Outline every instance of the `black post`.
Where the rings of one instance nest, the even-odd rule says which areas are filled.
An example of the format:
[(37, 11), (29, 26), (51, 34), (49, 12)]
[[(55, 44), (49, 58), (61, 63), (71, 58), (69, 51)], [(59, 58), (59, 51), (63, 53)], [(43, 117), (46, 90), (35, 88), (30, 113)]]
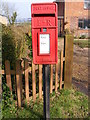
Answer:
[(49, 69), (49, 65), (43, 65), (43, 93), (44, 105), (43, 103), (44, 116), (45, 120), (49, 119), (50, 117), (50, 95), (49, 97), (50, 91), (50, 81), (49, 76), (50, 70)]

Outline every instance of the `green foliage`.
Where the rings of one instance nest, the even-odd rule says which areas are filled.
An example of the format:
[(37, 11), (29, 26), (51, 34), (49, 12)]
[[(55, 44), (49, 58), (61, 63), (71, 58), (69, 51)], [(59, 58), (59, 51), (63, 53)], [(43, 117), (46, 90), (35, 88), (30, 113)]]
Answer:
[(9, 89), (9, 88), (3, 79), (3, 90), (2, 99), (3, 97), (2, 102), (2, 106), (3, 110), (8, 107), (10, 107), (10, 104), (12, 104), (12, 94)]
[(30, 52), (29, 56), (32, 60), (33, 55), (32, 57), (32, 37), (31, 32), (30, 34), (26, 36), (27, 40), (28, 50), (29, 48)]
[(86, 37), (86, 35), (82, 35), (78, 38), (81, 39), (85, 39)]
[[(50, 106), (51, 114), (52, 118), (84, 118), (88, 117), (88, 97), (84, 95), (85, 94), (78, 92), (80, 91), (75, 91), (74, 89), (68, 90), (64, 90), (64, 88), (61, 92), (60, 90), (60, 93), (54, 94), (56, 95), (52, 97), (51, 100), (51, 108)], [(84, 100), (85, 102), (83, 105)]]
[(3, 10), (3, 15), (5, 15), (6, 16), (8, 20), (10, 25), (13, 25), (15, 23), (17, 15), (17, 13), (15, 9), (15, 5), (14, 4), (10, 5), (8, 5), (10, 4), (6, 2), (2, 2), (1, 4), (2, 12)]
[(87, 47), (85, 48), (90, 48), (90, 40), (74, 40), (74, 44), (79, 46), (79, 47), (83, 48)]
[(24, 58), (26, 57), (28, 53), (27, 54), (28, 47), (26, 43), (27, 43), (27, 39), (25, 33), (24, 33), (21, 31), (15, 26), (7, 26), (7, 27), (3, 25), (2, 28), (2, 54), (3, 66), (5, 62), (5, 60), (9, 60), (11, 64), (11, 66), (13, 66), (14, 68), (16, 60), (19, 59)]
[(28, 48), (28, 47), (26, 43), (27, 43), (27, 39), (22, 25), (22, 27), (12, 26), (10, 26), (12, 31), (12, 33), (14, 37), (13, 42), (14, 40), (15, 45), (16, 59), (26, 58), (26, 57), (28, 53), (27, 54)]
[[(14, 117), (16, 113), (17, 109), (15, 106), (15, 101), (13, 100), (13, 96), (8, 87), (6, 83), (5, 84), (5, 80), (3, 80), (3, 84), (2, 89), (3, 87), (2, 100), (2, 115), (3, 119), (6, 115), (10, 118), (10, 117)], [(12, 116), (12, 114), (13, 114), (13, 115)]]
[[(50, 118), (63, 118), (61, 119), (66, 118), (88, 118), (88, 96), (87, 96), (80, 92), (74, 89), (66, 90), (63, 89), (57, 92), (58, 93), (53, 92), (50, 96)], [(42, 99), (40, 102), (39, 97), (34, 104), (32, 100), (30, 100), (30, 103), (28, 107), (26, 103), (22, 108), (18, 109), (17, 110), (14, 115), (14, 113), (9, 114), (10, 112), (8, 111), (4, 117), (5, 118), (10, 118), (12, 116), (16, 118), (16, 117), (21, 118), (39, 118), (37, 119), (43, 118), (43, 101)], [(8, 110), (10, 110), (10, 107), (8, 107)], [(7, 109), (6, 110), (7, 112)], [(4, 111), (3, 112), (4, 114)]]
[(17, 15), (17, 12), (13, 12), (12, 16), (10, 17), (8, 14), (8, 19), (10, 24), (13, 25), (15, 23)]
[(2, 62), (4, 66), (5, 60), (9, 60), (10, 61), (12, 65), (14, 65), (16, 58), (15, 46), (14, 37), (12, 34), (12, 31), (10, 27), (2, 26)]

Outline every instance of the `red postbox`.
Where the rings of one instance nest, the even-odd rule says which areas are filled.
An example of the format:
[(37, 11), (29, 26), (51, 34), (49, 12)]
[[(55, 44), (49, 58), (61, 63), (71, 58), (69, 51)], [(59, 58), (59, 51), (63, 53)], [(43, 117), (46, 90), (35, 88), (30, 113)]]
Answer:
[(36, 4), (32, 4), (31, 7), (32, 23), (31, 21), (32, 29), (32, 41), (33, 57), (33, 63), (36, 64), (53, 64), (57, 63), (58, 49), (57, 44), (58, 34), (57, 17), (57, 4), (55, 3), (34, 3)]

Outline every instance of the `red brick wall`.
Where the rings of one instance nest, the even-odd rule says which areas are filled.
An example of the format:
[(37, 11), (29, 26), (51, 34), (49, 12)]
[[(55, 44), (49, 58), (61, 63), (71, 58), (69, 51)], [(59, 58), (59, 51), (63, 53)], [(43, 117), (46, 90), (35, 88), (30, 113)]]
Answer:
[(70, 30), (70, 31), (74, 31), (76, 33), (74, 34), (78, 36), (84, 33), (88, 34), (86, 33), (89, 32), (90, 32), (90, 30), (80, 30), (78, 27), (78, 19), (83, 19), (81, 18), (88, 19), (89, 18), (89, 14), (90, 10), (85, 10), (84, 7), (84, 2), (65, 2), (65, 22), (67, 22), (69, 23), (65, 25), (65, 30), (66, 28)]

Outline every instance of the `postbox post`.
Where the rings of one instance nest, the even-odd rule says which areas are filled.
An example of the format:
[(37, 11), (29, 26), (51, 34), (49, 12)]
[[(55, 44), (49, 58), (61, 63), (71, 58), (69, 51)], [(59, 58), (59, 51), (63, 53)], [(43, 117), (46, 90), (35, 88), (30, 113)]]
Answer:
[(43, 104), (43, 108), (44, 116), (45, 120), (49, 118), (50, 118), (50, 85), (49, 72), (50, 71), (49, 68), (50, 70), (49, 65), (43, 65), (43, 100), (44, 100)]
[(33, 58), (33, 63), (36, 64), (42, 64), (43, 66), (43, 89), (44, 95), (43, 93), (44, 103), (44, 118), (46, 119), (50, 118), (50, 111), (49, 107), (50, 101), (50, 95), (49, 97), (50, 91), (50, 87), (49, 68), (49, 64), (56, 64), (58, 60), (58, 29), (57, 12), (57, 4), (55, 3), (36, 3), (31, 5), (31, 11), (32, 21), (31, 25), (32, 29), (32, 42)]

